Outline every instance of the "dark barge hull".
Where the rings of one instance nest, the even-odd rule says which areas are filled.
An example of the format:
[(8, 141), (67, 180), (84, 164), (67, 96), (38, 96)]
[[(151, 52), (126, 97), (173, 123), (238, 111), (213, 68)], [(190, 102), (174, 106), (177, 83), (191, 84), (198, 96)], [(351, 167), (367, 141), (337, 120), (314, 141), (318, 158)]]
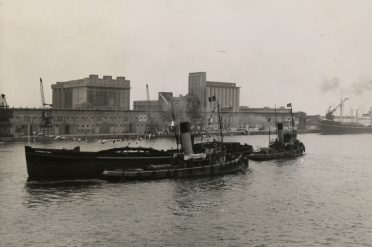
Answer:
[[(166, 151), (149, 148), (132, 148), (128, 147), (111, 149), (95, 152), (82, 152), (77, 148), (71, 150), (61, 149), (55, 149), (33, 148), (26, 145), (25, 150), (27, 169), (29, 180), (79, 178), (102, 178), (104, 170), (133, 169), (145, 169), (148, 165), (167, 164), (171, 163), (177, 150), (170, 150)], [(245, 156), (252, 151), (252, 146), (248, 145), (240, 145), (239, 143), (231, 142), (225, 144), (228, 153), (240, 153)], [(214, 145), (207, 143), (203, 145)]]
[(32, 148), (26, 145), (25, 149), (28, 175), (29, 179), (50, 178), (100, 178), (105, 169), (126, 169), (143, 168), (150, 164), (163, 164), (171, 161), (173, 157), (173, 154), (165, 151), (143, 152), (125, 154), (97, 152), (82, 152), (75, 150), (51, 149)]
[(372, 133), (372, 127), (362, 126), (356, 124), (350, 123), (343, 123), (335, 121), (326, 120), (322, 120), (320, 125), (321, 129), (321, 134), (324, 135), (331, 135), (352, 134), (361, 134)]

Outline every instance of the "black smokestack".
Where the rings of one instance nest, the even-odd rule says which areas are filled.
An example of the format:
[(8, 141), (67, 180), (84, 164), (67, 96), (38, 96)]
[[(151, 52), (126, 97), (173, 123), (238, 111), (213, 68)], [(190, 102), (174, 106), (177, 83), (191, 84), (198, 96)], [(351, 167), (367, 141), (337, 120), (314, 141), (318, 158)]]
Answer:
[(180, 132), (182, 151), (183, 149), (184, 154), (189, 155), (189, 154), (193, 154), (192, 143), (190, 131), (190, 123), (188, 122), (181, 122), (180, 125)]
[(278, 141), (282, 143), (284, 142), (283, 126), (283, 123), (277, 123), (278, 135)]

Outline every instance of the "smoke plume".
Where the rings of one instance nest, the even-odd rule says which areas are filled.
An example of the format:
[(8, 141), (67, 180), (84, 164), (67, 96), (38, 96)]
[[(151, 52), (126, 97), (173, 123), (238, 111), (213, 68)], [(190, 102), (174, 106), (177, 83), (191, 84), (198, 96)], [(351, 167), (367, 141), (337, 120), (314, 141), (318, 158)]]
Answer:
[(322, 93), (326, 93), (331, 91), (338, 90), (340, 87), (340, 82), (338, 78), (334, 77), (330, 79), (325, 79), (321, 85), (320, 86), (320, 92)]
[(371, 90), (372, 90), (372, 79), (365, 78), (361, 78), (359, 79), (351, 85), (351, 89), (353, 93), (357, 95), (361, 95), (365, 92)]

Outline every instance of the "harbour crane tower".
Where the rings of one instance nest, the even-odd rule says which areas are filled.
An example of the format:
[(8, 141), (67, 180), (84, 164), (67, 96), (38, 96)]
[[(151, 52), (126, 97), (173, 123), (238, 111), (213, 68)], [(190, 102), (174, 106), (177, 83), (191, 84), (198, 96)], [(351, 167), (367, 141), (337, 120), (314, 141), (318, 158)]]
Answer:
[(40, 125), (40, 129), (44, 134), (49, 133), (50, 135), (52, 128), (52, 112), (51, 110), (52, 104), (47, 104), (45, 101), (42, 78), (40, 78), (40, 93), (41, 99), (42, 115)]
[(334, 113), (339, 107), (341, 110), (341, 114), (342, 116), (342, 112), (343, 104), (350, 98), (344, 98), (343, 100), (342, 98), (340, 105), (339, 103), (336, 107), (332, 108), (330, 105), (329, 107), (328, 111), (327, 109), (326, 118), (328, 120), (334, 120), (335, 116), (334, 117)]
[(146, 84), (146, 99), (149, 104), (150, 99), (149, 92), (148, 84)]
[(1, 94), (0, 103), (0, 108), (9, 108), (9, 106), (7, 102), (5, 94)]

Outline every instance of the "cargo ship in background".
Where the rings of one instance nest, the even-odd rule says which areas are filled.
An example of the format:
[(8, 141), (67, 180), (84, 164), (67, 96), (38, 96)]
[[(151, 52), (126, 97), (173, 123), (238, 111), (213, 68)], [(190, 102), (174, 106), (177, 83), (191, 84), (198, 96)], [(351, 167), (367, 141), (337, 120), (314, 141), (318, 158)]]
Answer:
[[(333, 108), (329, 107), (329, 108), (326, 114), (325, 119), (320, 121), (321, 135), (329, 135), (352, 134), (359, 134), (372, 133), (372, 109), (370, 109), (368, 113), (364, 114), (360, 117), (358, 116), (358, 112), (357, 110), (355, 116), (343, 116), (343, 107), (344, 103), (349, 99), (347, 98), (341, 99), (341, 103), (337, 105), (337, 106)], [(340, 116), (336, 118), (334, 114), (340, 108)]]

